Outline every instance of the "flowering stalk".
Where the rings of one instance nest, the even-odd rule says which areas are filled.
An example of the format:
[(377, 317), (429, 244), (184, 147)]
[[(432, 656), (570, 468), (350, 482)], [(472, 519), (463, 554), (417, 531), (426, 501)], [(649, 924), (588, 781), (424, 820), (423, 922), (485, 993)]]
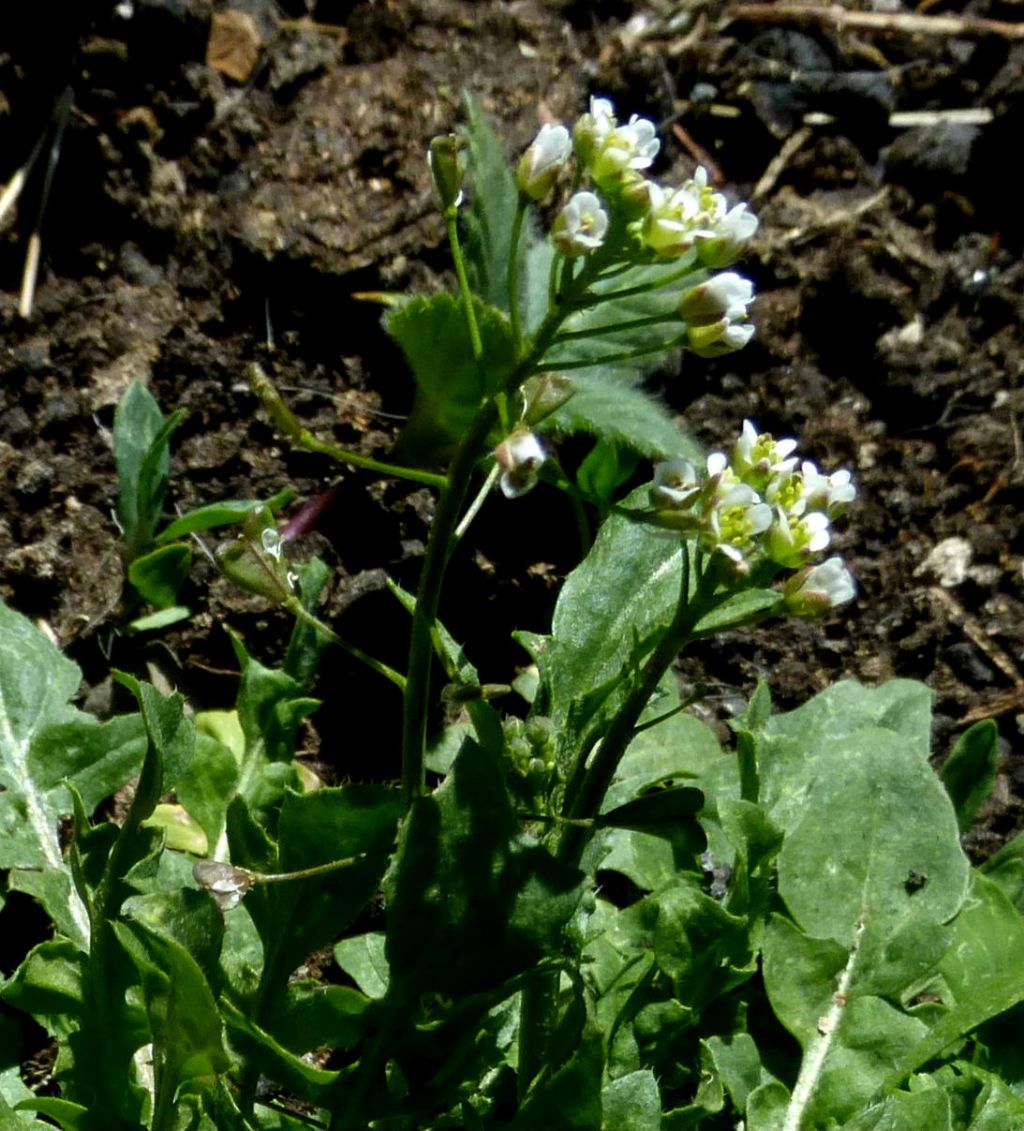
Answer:
[[(402, 788), (407, 805), (425, 792), (424, 758), (429, 700), (429, 676), (432, 653), (432, 633), (436, 623), (442, 583), (462, 510), (476, 466), (488, 436), (498, 419), (500, 401), (515, 392), (537, 369), (568, 312), (557, 306), (547, 314), (526, 351), (505, 378), (496, 392), (482, 403), (455, 452), (438, 503), (424, 557), (413, 617), (404, 700), (402, 742)], [(573, 284), (568, 298), (574, 298), (587, 287), (599, 267), (599, 260), (589, 262)]]

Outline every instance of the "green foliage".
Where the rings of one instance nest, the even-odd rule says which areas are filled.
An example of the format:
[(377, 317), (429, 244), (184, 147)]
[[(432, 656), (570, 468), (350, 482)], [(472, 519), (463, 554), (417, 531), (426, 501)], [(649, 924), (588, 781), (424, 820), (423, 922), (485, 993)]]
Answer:
[[(143, 600), (153, 605), (158, 612), (132, 621), (133, 631), (146, 631), (163, 627), (189, 615), (189, 611), (178, 604), (178, 595), (190, 571), (192, 552), (189, 543), (180, 540), (191, 534), (241, 522), (260, 505), (259, 501), (225, 501), (198, 508), (173, 520), (160, 531), (164, 518), (163, 505), (169, 482), (171, 438), (186, 416), (182, 409), (165, 418), (151, 392), (138, 380), (128, 387), (116, 409), (113, 435), (119, 490), (117, 513), (123, 537), (127, 580), (134, 598), (128, 604)], [(278, 506), (292, 497), (292, 492), (283, 492), (269, 504)]]
[[(681, 648), (786, 612), (770, 560), (745, 571), (742, 550), (723, 540), (712, 552), (684, 502), (674, 515), (686, 535), (652, 526), (647, 486), (614, 503), (643, 456), (698, 455), (637, 383), (678, 335), (678, 289), (700, 279), (694, 251), (669, 266), (599, 257), (562, 261), (538, 238), (493, 134), (471, 103), (467, 147), (474, 188), (458, 298), (445, 294), (398, 303), (386, 322), (414, 371), (418, 398), (403, 444), (422, 460), (455, 452), (435, 516), (418, 595), (391, 586), (412, 620), (407, 676), (349, 648), (404, 691), (402, 789), (375, 781), (326, 786), (294, 757), (326, 640), (340, 640), (315, 618), (327, 567), (286, 565), (272, 513), (254, 502), (206, 506), (161, 528), (177, 413), (166, 419), (143, 387), (133, 385), (116, 413), (115, 440), (129, 581), (157, 610), (142, 624), (169, 623), (189, 564), (188, 534), (241, 520), (243, 535), (220, 554), (229, 577), (298, 618), (281, 668), (266, 666), (233, 637), (240, 678), (235, 702), (201, 712), (128, 673), (114, 673), (138, 709), (101, 723), (70, 705), (82, 675), (28, 620), (0, 604), (0, 861), (7, 887), (37, 900), (50, 925), (24, 945), (0, 988), (0, 1130), (57, 1125), (76, 1131), (254, 1131), (315, 1126), (337, 1131), (649, 1131), (742, 1126), (749, 1131), (999, 1131), (1024, 1124), (1024, 1062), (1016, 1035), (1024, 1012), (1024, 837), (1007, 844), (983, 869), (971, 869), (959, 841), (992, 788), (997, 750), (993, 724), (965, 732), (939, 777), (930, 769), (931, 697), (926, 685), (897, 679), (875, 689), (843, 681), (790, 712), (774, 714), (767, 685), (759, 684), (729, 743), (684, 708), (671, 667)], [(605, 518), (591, 550), (561, 587), (548, 634), (519, 634), (536, 663), (514, 681), (530, 708), (525, 717), (502, 717), (500, 698), (437, 616), (446, 563), (485, 496), (467, 503), (476, 467), (529, 409), (525, 381), (563, 396), (569, 384), (538, 377), (552, 367), (578, 372), (576, 396), (527, 424), (595, 437), (573, 492)], [(28, 1016), (57, 1042), (54, 1095), (36, 1095), (21, 1078), (20, 1024)], [(445, 138), (447, 218), (455, 247), (457, 149)], [(609, 246), (636, 251), (640, 235), (618, 216)], [(690, 470), (662, 493), (686, 495)], [(362, 742), (381, 741), (363, 711)], [(299, 435), (281, 404), (274, 419)], [(513, 496), (527, 476), (501, 481)]]
[(475, 307), (483, 348), (483, 361), (477, 361), (466, 333), (465, 313), (457, 297), (443, 292), (429, 297), (410, 298), (389, 313), (384, 324), (402, 349), (416, 382), (417, 396), (401, 442), (408, 452), (428, 459), (444, 453), (467, 428), (485, 396), (495, 391), (515, 360), (515, 344), (507, 318), (498, 310), (475, 299)]
[(953, 802), (961, 832), (969, 829), (982, 805), (989, 795), (995, 782), (998, 765), (998, 728), (993, 720), (983, 720), (970, 727), (960, 738), (950, 756), (942, 767), (941, 778)]

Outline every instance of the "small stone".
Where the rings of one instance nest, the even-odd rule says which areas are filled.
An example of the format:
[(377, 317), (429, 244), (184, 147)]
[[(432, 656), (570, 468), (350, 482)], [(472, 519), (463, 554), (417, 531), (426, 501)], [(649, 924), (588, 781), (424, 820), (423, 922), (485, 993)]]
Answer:
[(915, 576), (930, 574), (943, 588), (953, 588), (959, 585), (966, 579), (973, 555), (973, 547), (967, 539), (960, 537), (951, 537), (943, 540), (934, 547), (914, 572)]

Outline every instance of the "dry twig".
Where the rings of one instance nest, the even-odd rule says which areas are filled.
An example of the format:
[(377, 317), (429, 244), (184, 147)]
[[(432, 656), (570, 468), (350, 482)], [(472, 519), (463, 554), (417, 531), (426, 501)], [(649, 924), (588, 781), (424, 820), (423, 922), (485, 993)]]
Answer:
[(971, 16), (923, 15), (919, 13), (852, 11), (835, 4), (826, 6), (786, 2), (772, 3), (731, 3), (724, 12), (724, 22), (747, 22), (777, 24), (809, 24), (831, 27), (838, 31), (863, 31), (982, 38), (992, 35), (1014, 40), (1024, 40), (1024, 24)]

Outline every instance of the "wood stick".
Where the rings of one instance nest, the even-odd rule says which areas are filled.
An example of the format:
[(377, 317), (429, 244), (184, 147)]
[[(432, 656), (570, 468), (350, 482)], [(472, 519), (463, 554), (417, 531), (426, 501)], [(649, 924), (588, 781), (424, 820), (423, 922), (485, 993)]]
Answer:
[(785, 2), (775, 3), (731, 3), (724, 12), (724, 22), (746, 22), (776, 24), (814, 24), (832, 27), (838, 31), (868, 31), (978, 38), (994, 35), (1013, 40), (1024, 40), (1024, 24), (971, 16), (923, 15), (919, 13), (852, 11), (835, 4), (824, 6)]

